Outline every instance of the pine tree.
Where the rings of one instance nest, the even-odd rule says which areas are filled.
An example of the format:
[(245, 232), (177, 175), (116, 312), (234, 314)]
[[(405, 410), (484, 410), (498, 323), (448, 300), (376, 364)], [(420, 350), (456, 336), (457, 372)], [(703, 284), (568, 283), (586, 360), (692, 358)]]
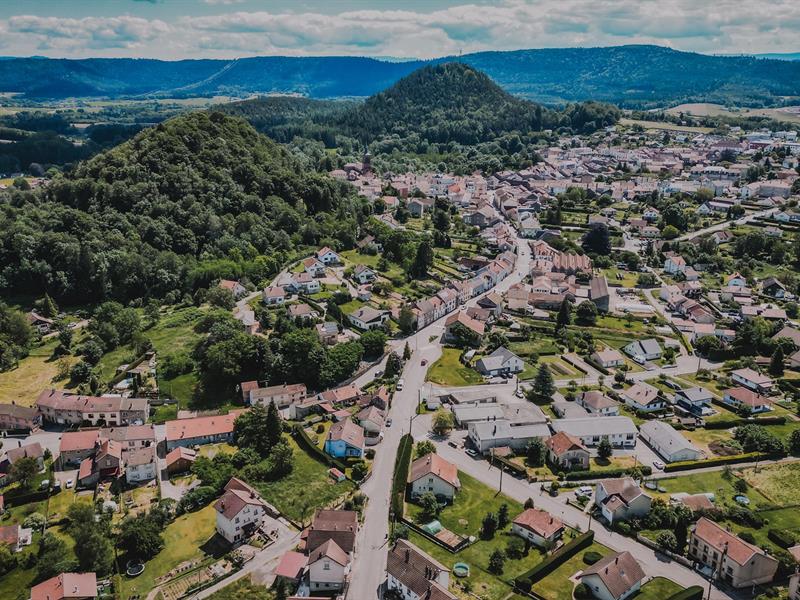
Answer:
[(267, 411), (266, 424), (266, 437), (270, 448), (274, 447), (281, 439), (282, 431), (282, 425), (281, 418), (274, 400), (271, 400)]
[(556, 390), (552, 374), (546, 365), (540, 365), (532, 387), (528, 391), (527, 396), (530, 401), (541, 404), (549, 403), (552, 401), (552, 397)]
[(398, 317), (398, 324), (402, 332), (407, 335), (413, 332), (415, 328), (415, 322), (416, 324), (414, 313), (408, 305), (403, 305), (400, 310)]
[(48, 295), (50, 294), (45, 294), (42, 304), (42, 310), (45, 316), (49, 318), (53, 318), (57, 316), (59, 311), (57, 306), (53, 299)]
[(778, 345), (772, 355), (769, 367), (769, 371), (771, 375), (776, 376), (782, 376), (784, 372), (784, 354), (782, 346)]
[(403, 356), (403, 360), (408, 361), (411, 357), (411, 350), (409, 345), (407, 341), (404, 347)]
[(598, 446), (598, 457), (602, 459), (609, 459), (613, 453), (613, 449), (610, 442), (608, 438), (604, 436), (601, 440)]
[(572, 316), (572, 307), (570, 302), (566, 297), (562, 302), (559, 309), (556, 320), (556, 329), (558, 330), (563, 328), (571, 324)]

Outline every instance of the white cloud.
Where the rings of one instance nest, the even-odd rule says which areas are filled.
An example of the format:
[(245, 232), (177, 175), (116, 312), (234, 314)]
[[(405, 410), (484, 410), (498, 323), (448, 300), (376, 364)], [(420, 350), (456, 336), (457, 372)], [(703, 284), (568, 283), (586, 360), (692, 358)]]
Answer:
[[(7, 51), (17, 54), (43, 53), (54, 56), (149, 56), (163, 58), (231, 57), (253, 55), (367, 55), (427, 58), (463, 52), (528, 48), (576, 46), (601, 46), (634, 43), (653, 43), (684, 50), (723, 53), (783, 51), (797, 51), (797, 32), (800, 27), (800, 3), (796, 0), (767, 0), (746, 4), (738, 0), (720, 0), (710, 3), (689, 0), (505, 0), (493, 6), (463, 3), (432, 11), (360, 9), (328, 14), (307, 9), (303, 12), (242, 11), (218, 6), (219, 15), (195, 15), (184, 5), (186, 15), (153, 20), (131, 15), (112, 17), (57, 18), (49, 16), (17, 15), (0, 21), (0, 31)], [(222, 5), (237, 4), (242, 0), (202, 0), (207, 4)]]

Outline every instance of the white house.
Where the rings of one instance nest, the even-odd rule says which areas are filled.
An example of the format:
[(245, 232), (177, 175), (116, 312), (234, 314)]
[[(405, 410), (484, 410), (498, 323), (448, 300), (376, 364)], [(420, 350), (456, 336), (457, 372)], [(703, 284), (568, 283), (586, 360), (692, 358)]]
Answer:
[(662, 351), (658, 341), (654, 338), (634, 341), (624, 347), (623, 351), (631, 357), (635, 361), (640, 364), (653, 360), (659, 359), (662, 355)]
[(341, 263), (341, 259), (339, 255), (334, 251), (328, 247), (323, 247), (317, 252), (316, 256), (317, 260), (321, 261), (325, 265), (332, 265)]
[(262, 293), (262, 300), (265, 305), (282, 305), (286, 300), (286, 293), (283, 287), (277, 286), (272, 286), (264, 289)]
[(224, 493), (214, 505), (216, 512), (216, 532), (230, 543), (235, 545), (243, 542), (251, 537), (260, 526), (267, 513), (267, 504), (262, 500), (257, 491), (242, 481), (234, 477), (226, 484)]
[(600, 509), (602, 514), (611, 525), (615, 521), (620, 521), (643, 516), (650, 512), (651, 498), (643, 492), (637, 483), (631, 478), (627, 478), (602, 480), (597, 483), (595, 491), (595, 503)]
[(407, 540), (398, 539), (388, 553), (386, 569), (387, 576), (386, 589), (398, 592), (404, 600), (457, 600), (456, 596), (449, 592), (450, 570), (435, 559)]
[(639, 429), (641, 438), (668, 463), (681, 461), (700, 460), (705, 454), (670, 425), (661, 421), (653, 420), (644, 422)]
[(376, 277), (376, 273), (372, 269), (367, 266), (363, 265), (357, 265), (353, 272), (353, 278), (359, 283), (363, 285), (374, 281)]
[(479, 452), (485, 455), (489, 454), (493, 448), (502, 447), (509, 447), (517, 451), (523, 450), (535, 437), (544, 440), (550, 437), (550, 430), (545, 423), (522, 425), (514, 425), (506, 419), (498, 419), (493, 421), (473, 422), (468, 425), (468, 436), (469, 440)]
[(767, 412), (773, 409), (773, 403), (769, 398), (752, 390), (741, 387), (734, 387), (724, 391), (722, 401), (738, 410), (745, 407), (752, 413), (758, 413)]
[(389, 318), (389, 312), (384, 310), (379, 310), (369, 306), (363, 306), (347, 316), (353, 325), (362, 330), (368, 330), (377, 328), (383, 325)]
[(672, 256), (665, 259), (664, 268), (665, 272), (672, 275), (684, 272), (687, 266), (685, 260), (682, 256), (676, 255), (677, 256)]
[(613, 447), (631, 448), (636, 445), (638, 430), (632, 420), (625, 416), (609, 416), (604, 418), (592, 417), (561, 419), (556, 419), (550, 422), (555, 432), (561, 431), (580, 440), (585, 446), (594, 447), (598, 446), (603, 438), (607, 438)]
[(412, 498), (420, 496), (425, 493), (430, 492), (434, 493), (437, 498), (452, 501), (461, 486), (458, 476), (458, 471), (456, 466), (442, 458), (435, 453), (431, 453), (416, 460), (410, 466), (408, 481), (411, 488), (410, 494)]
[(618, 351), (614, 349), (595, 351), (591, 356), (592, 360), (604, 368), (611, 368), (620, 366), (626, 363), (622, 354)]
[(658, 389), (644, 382), (638, 382), (626, 390), (621, 391), (621, 395), (626, 404), (638, 411), (647, 412), (652, 412), (662, 410), (667, 407), (667, 400), (661, 396)]
[(538, 547), (552, 547), (562, 536), (565, 530), (563, 522), (546, 511), (533, 508), (529, 508), (516, 517), (512, 523), (512, 533), (516, 535)]
[(333, 539), (329, 539), (310, 553), (308, 558), (309, 580), (309, 585), (312, 592), (319, 591), (337, 591), (342, 589), (350, 568), (351, 558)]
[(304, 271), (313, 277), (320, 277), (324, 276), (325, 272), (325, 265), (321, 261), (314, 257), (308, 257), (302, 261)]
[(579, 576), (580, 581), (589, 588), (593, 596), (599, 600), (624, 600), (639, 591), (642, 580), (646, 577), (644, 572), (639, 564), (627, 550), (623, 552), (612, 554), (585, 568)]
[(605, 416), (617, 416), (619, 413), (619, 403), (599, 391), (589, 391), (579, 394), (576, 398), (576, 403), (584, 408), (592, 415)]
[(503, 374), (518, 373), (523, 371), (524, 367), (524, 363), (522, 359), (504, 347), (501, 346), (489, 355), (481, 358), (477, 361), (476, 368), (482, 375), (493, 377)]
[(138, 483), (155, 479), (157, 474), (157, 464), (155, 454), (155, 448), (151, 446), (133, 450), (126, 452), (124, 458), (126, 479), (128, 483)]
[(730, 375), (733, 381), (747, 388), (762, 394), (768, 394), (771, 390), (773, 386), (773, 382), (770, 377), (761, 374), (749, 368), (743, 368), (731, 372)]

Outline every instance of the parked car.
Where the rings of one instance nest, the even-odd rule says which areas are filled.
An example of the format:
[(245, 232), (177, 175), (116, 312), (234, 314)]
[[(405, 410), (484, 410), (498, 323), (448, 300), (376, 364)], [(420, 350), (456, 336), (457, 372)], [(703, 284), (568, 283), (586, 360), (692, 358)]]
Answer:
[(654, 460), (653, 463), (653, 467), (659, 470), (663, 470), (665, 466), (665, 465), (662, 461), (658, 460)]
[(457, 441), (453, 440), (449, 440), (448, 443), (448, 445), (454, 448), (458, 448), (459, 447), (459, 443)]
[(426, 359), (422, 359), (421, 361), (421, 365), (424, 366), (426, 366), (428, 361)]
[(465, 451), (465, 453), (469, 456), (474, 458), (478, 456), (478, 454), (475, 450), (471, 448), (467, 448)]
[(579, 495), (586, 496), (591, 496), (593, 490), (591, 486), (582, 486), (577, 489), (576, 493)]
[(49, 488), (50, 482), (47, 478), (40, 483), (40, 489), (44, 490)]
[(74, 482), (72, 478), (70, 478), (66, 480), (66, 482), (65, 487), (68, 489), (73, 487), (74, 483)]
[(397, 381), (396, 388), (397, 391), (402, 391), (404, 386), (404, 380), (405, 379), (401, 378)]
[(388, 418), (385, 422), (385, 424), (387, 428), (392, 426), (392, 418)]
[(515, 395), (518, 398), (524, 398), (525, 395), (522, 389), (520, 388), (516, 390)]

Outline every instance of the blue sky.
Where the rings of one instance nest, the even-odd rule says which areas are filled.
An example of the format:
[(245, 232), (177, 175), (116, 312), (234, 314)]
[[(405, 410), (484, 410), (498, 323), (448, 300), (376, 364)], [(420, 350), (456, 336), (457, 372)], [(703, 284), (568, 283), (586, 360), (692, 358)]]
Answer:
[(38, 0), (34, 1), (0, 0), (0, 55), (68, 57), (143, 57), (169, 59), (198, 58), (228, 58), (259, 55), (356, 55), (424, 58), (485, 50), (577, 46), (603, 46), (636, 43), (653, 43), (677, 49), (713, 53), (800, 52), (800, 0), (543, 0), (455, 1), (451, 0), (367, 1), (345, 0)]

